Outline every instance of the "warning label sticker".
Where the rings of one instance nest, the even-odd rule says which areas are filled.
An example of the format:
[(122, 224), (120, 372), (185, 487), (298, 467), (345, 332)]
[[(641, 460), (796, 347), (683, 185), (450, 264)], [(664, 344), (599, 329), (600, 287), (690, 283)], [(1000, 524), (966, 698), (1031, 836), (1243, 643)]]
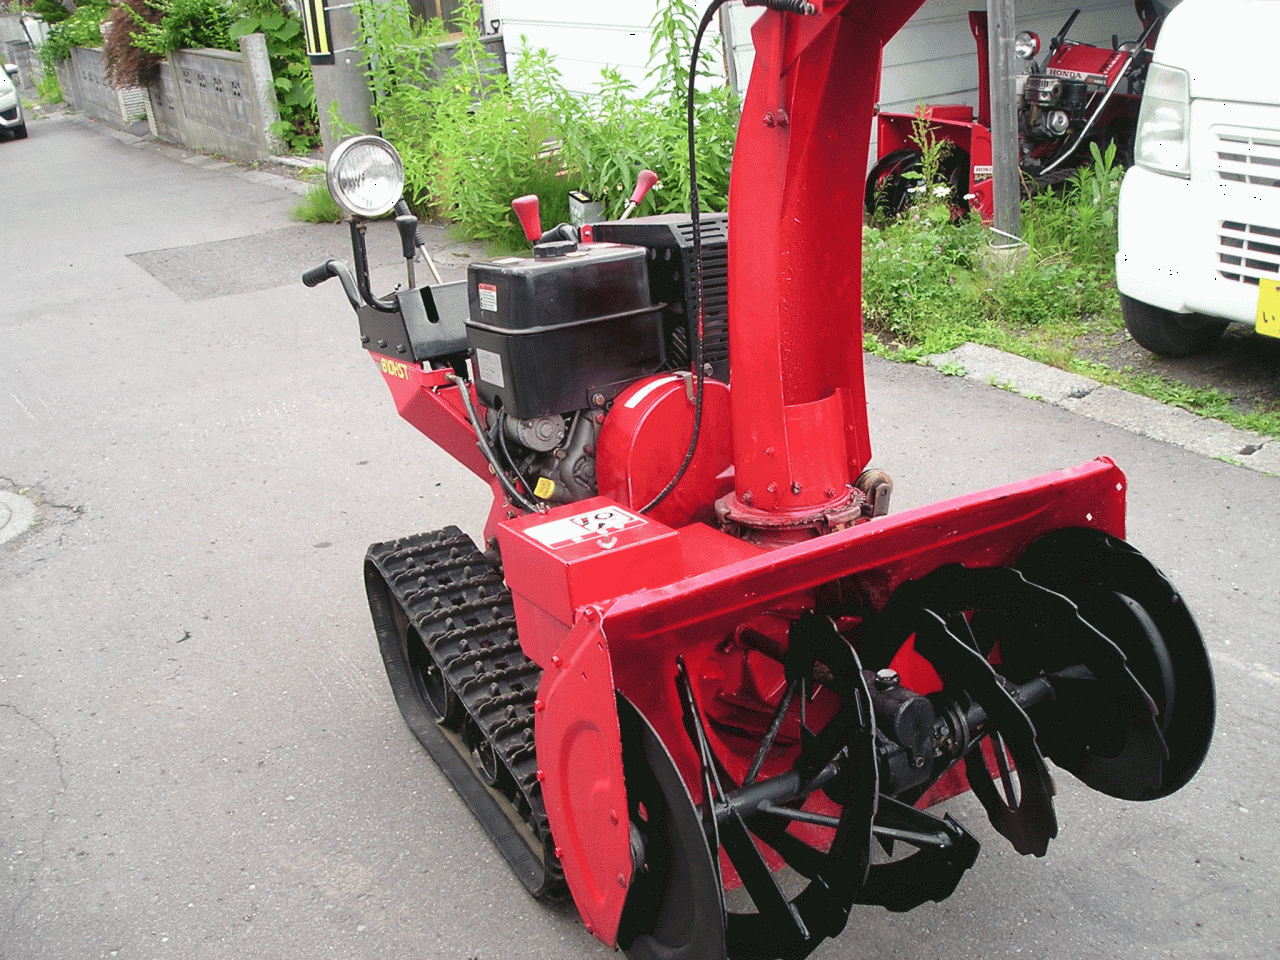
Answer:
[(644, 518), (617, 507), (607, 507), (525, 528), (525, 534), (553, 550), (613, 534), (620, 530), (648, 523)]
[(503, 373), (502, 360), (500, 355), (494, 352), (478, 348), (475, 352), (477, 371), (480, 379), (499, 388), (505, 388), (505, 381)]
[(480, 283), (478, 286), (479, 301), (482, 311), (492, 312), (496, 313), (498, 310), (498, 296), (497, 287), (492, 284)]

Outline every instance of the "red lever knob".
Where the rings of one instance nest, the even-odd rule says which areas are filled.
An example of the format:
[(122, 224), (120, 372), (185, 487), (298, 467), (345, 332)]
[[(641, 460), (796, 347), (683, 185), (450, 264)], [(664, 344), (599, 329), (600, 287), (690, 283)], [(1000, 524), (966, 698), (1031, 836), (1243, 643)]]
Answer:
[(638, 177), (636, 186), (630, 198), (630, 203), (634, 205), (639, 205), (643, 200), (651, 188), (655, 185), (658, 180), (657, 174), (651, 170), (646, 169), (641, 171)]
[(526, 195), (513, 200), (511, 204), (522, 226), (526, 238), (532, 243), (537, 243), (543, 234), (540, 218), (539, 199), (536, 195)]

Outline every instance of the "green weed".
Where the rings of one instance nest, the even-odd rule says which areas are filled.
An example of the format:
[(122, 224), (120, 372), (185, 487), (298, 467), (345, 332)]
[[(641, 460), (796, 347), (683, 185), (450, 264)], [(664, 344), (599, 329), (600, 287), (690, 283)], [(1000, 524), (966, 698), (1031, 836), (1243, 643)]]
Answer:
[[(538, 194), (544, 225), (568, 219), (567, 192), (578, 188), (605, 202), (605, 217), (619, 215), (641, 169), (653, 169), (661, 179), (639, 213), (669, 212), (686, 209), (689, 187), (684, 91), (696, 12), (686, 0), (664, 0), (655, 15), (652, 75), (659, 89), (643, 96), (614, 69), (603, 70), (597, 94), (582, 97), (567, 90), (548, 52), (521, 47), (509, 78), (491, 61), (478, 34), (478, 3), (465, 4), (454, 24), (462, 36), (453, 42), (451, 63), (442, 56), (443, 29), (438, 23), (424, 24), (409, 17), (406, 0), (358, 0), (356, 8), (372, 86), (378, 94), (374, 109), (384, 135), (397, 147), (406, 167), (406, 197), (416, 210), (454, 220), (464, 234), (501, 247), (518, 248), (526, 244), (508, 204), (515, 196)], [(698, 94), (698, 175), (703, 207), (724, 210), (739, 105), (726, 86), (709, 84)], [(707, 51), (699, 69), (710, 77), (714, 63), (713, 51)]]
[(310, 185), (307, 192), (293, 208), (290, 215), (292, 219), (299, 222), (316, 223), (337, 223), (342, 221), (343, 213), (332, 197), (326, 185), (322, 183)]
[(865, 337), (867, 351), (909, 362), (973, 341), (1091, 377), (1098, 381), (1252, 431), (1280, 437), (1280, 409), (1241, 410), (1232, 396), (1215, 389), (1192, 387), (1169, 378), (1111, 367), (1075, 356), (1072, 345), (1085, 333), (1122, 330), (1115, 287), (1116, 210), (1123, 171), (1114, 164), (1114, 148), (1101, 152), (1094, 146), (1094, 165), (1080, 169), (1062, 191), (1040, 194), (1022, 204), (1022, 226), (1029, 249), (1025, 263), (1010, 272), (991, 277), (980, 269), (989, 234), (970, 218), (953, 224), (948, 208), (926, 193), (898, 219), (863, 231), (863, 298)]

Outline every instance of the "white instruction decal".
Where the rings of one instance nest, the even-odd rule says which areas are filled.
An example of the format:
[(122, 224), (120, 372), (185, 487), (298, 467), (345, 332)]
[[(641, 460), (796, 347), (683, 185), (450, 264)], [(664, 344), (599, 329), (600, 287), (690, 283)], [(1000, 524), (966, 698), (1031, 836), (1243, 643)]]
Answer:
[(477, 371), (480, 379), (499, 388), (505, 388), (501, 355), (494, 352), (478, 348), (475, 352)]
[(529, 527), (523, 532), (553, 550), (604, 536), (626, 528), (648, 523), (644, 518), (617, 507), (604, 507), (597, 510)]
[(479, 283), (478, 288), (479, 301), (482, 311), (492, 312), (496, 313), (498, 310), (498, 300), (497, 287), (491, 284)]

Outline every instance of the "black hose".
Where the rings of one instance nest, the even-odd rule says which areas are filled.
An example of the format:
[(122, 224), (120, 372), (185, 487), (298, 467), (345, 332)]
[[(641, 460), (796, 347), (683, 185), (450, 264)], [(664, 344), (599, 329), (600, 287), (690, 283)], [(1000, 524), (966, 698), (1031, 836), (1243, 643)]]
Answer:
[(451, 374), (447, 377), (458, 387), (461, 399), (476, 437), (478, 446), (493, 471), (504, 491), (512, 501), (527, 511), (540, 513), (546, 511), (546, 506), (527, 499), (511, 482), (490, 443), (486, 432), (481, 425), (469, 393), (470, 383), (455, 374)]
[(692, 346), (692, 371), (696, 382), (694, 420), (690, 441), (683, 461), (670, 481), (639, 513), (647, 513), (663, 501), (675, 488), (683, 478), (695, 455), (700, 433), (704, 395), (703, 347), (704, 339), (703, 321), (704, 317), (702, 273), (702, 243), (696, 167), (695, 134), (695, 99), (699, 49), (702, 38), (714, 15), (727, 0), (714, 0), (704, 14), (697, 31), (692, 49), (686, 107), (690, 179), (690, 212), (693, 242), (693, 260), (690, 275), (694, 288), (696, 319), (696, 328)]
[(505, 426), (509, 416), (503, 411), (499, 416), (497, 434), (499, 449), (515, 477), (525, 488), (531, 495), (534, 489), (517, 466), (508, 446)]
[[(695, 454), (700, 434), (704, 395), (704, 311), (702, 273), (702, 239), (697, 181), (695, 139), (695, 99), (699, 52), (702, 39), (714, 16), (727, 0), (713, 0), (705, 12), (696, 33), (691, 55), (686, 108), (690, 179), (690, 212), (693, 242), (693, 261), (690, 276), (694, 284), (697, 322), (693, 345), (692, 372), (696, 381), (694, 424), (688, 448), (683, 461), (671, 480), (640, 512), (645, 513), (653, 509), (669, 495), (683, 478)], [(805, 0), (746, 0), (746, 6), (765, 6), (778, 12), (811, 15), (816, 14), (816, 8)]]

